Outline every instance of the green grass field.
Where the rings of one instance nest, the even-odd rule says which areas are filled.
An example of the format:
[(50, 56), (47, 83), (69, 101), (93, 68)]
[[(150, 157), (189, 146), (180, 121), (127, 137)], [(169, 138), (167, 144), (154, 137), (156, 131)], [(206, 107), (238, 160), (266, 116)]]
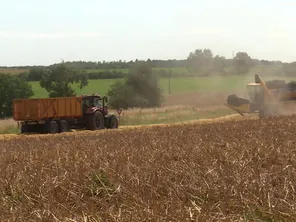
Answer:
[[(246, 76), (238, 76), (216, 77), (193, 77), (181, 78), (183, 77), (175, 78), (171, 78), (171, 90), (172, 94), (175, 94), (189, 92), (234, 92), (238, 90), (244, 90), (247, 83), (254, 81), (254, 75), (248, 75)], [(123, 81), (120, 79), (101, 79), (97, 80), (89, 80), (89, 84), (81, 90), (79, 89), (78, 85), (74, 85), (74, 89), (75, 89), (78, 95), (85, 94), (98, 93), (102, 95), (106, 95), (111, 85), (116, 81)], [(46, 90), (40, 87), (39, 82), (30, 82), (35, 94), (34, 98), (39, 97), (43, 98), (48, 96)], [(164, 93), (168, 94), (169, 78), (160, 78), (160, 86)], [(275, 77), (264, 77), (264, 80), (270, 80), (275, 79)], [(289, 80), (292, 78), (280, 78), (283, 79)]]
[[(171, 93), (195, 92), (216, 91), (225, 91), (241, 83), (243, 78), (239, 77), (209, 78), (205, 77), (191, 77), (189, 78), (171, 78)], [(86, 94), (95, 93), (97, 92), (102, 95), (106, 95), (111, 85), (112, 84), (117, 81), (122, 81), (122, 79), (100, 79), (98, 80), (89, 80), (89, 84), (81, 90), (79, 89), (78, 85), (73, 85), (78, 95), (86, 93)], [(45, 89), (41, 88), (39, 82), (30, 82), (34, 91), (35, 95), (34, 97), (47, 97), (48, 95)], [(160, 87), (167, 95), (169, 86), (169, 78), (160, 78)]]

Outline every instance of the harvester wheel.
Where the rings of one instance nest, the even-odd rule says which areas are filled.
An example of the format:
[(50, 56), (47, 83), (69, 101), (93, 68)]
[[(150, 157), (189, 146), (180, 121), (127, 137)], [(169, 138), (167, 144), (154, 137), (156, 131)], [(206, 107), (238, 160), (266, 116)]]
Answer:
[(66, 132), (70, 131), (69, 130), (68, 122), (64, 120), (61, 120), (59, 123), (59, 133)]
[(104, 118), (101, 112), (98, 111), (94, 113), (93, 114), (88, 116), (86, 120), (86, 126), (88, 130), (92, 130), (103, 129), (104, 127)]
[(278, 108), (274, 105), (266, 105), (260, 109), (259, 112), (259, 117), (260, 119), (272, 117), (278, 116), (279, 114)]
[(50, 121), (46, 124), (45, 128), (46, 126), (45, 131), (48, 133), (53, 134), (58, 133), (58, 125), (56, 121)]
[(109, 121), (108, 128), (113, 129), (118, 128), (118, 120), (115, 116), (111, 116), (109, 119)]
[(265, 116), (264, 110), (262, 109), (260, 109), (259, 112), (259, 119), (263, 119)]

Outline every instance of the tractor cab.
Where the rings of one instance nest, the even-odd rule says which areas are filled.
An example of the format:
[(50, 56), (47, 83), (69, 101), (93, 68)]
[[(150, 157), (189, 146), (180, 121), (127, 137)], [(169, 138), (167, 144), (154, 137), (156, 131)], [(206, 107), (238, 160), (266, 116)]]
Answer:
[(100, 95), (96, 95), (95, 94), (88, 96), (90, 95), (83, 96), (82, 102), (83, 104), (83, 112), (86, 113), (92, 113), (98, 110), (104, 115), (107, 115), (108, 113), (108, 108), (106, 105), (107, 101), (108, 103), (107, 97), (101, 97)]

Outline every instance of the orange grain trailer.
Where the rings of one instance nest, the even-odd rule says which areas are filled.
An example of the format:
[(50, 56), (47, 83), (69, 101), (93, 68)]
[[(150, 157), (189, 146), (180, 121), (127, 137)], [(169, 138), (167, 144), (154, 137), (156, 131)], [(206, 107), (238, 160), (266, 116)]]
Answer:
[(68, 97), (46, 98), (18, 99), (13, 99), (13, 112), (14, 120), (20, 122), (21, 128), (21, 133), (33, 132), (46, 133), (55, 133), (66, 132), (72, 129), (81, 129), (94, 130), (106, 128), (118, 128), (118, 120), (116, 116), (112, 114), (108, 114), (108, 107), (105, 105), (107, 101), (107, 97), (101, 97), (98, 95), (93, 95), (91, 96)]

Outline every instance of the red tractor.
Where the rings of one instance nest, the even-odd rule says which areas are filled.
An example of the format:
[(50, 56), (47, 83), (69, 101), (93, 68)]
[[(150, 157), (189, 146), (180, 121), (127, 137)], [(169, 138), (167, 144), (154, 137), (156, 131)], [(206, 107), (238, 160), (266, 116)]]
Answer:
[(107, 97), (101, 97), (98, 95), (93, 95), (91, 96), (84, 96), (82, 97), (83, 109), (83, 122), (87, 129), (92, 130), (107, 128), (118, 128), (118, 120), (115, 115), (111, 114), (108, 114), (108, 107), (105, 105), (108, 101)]

